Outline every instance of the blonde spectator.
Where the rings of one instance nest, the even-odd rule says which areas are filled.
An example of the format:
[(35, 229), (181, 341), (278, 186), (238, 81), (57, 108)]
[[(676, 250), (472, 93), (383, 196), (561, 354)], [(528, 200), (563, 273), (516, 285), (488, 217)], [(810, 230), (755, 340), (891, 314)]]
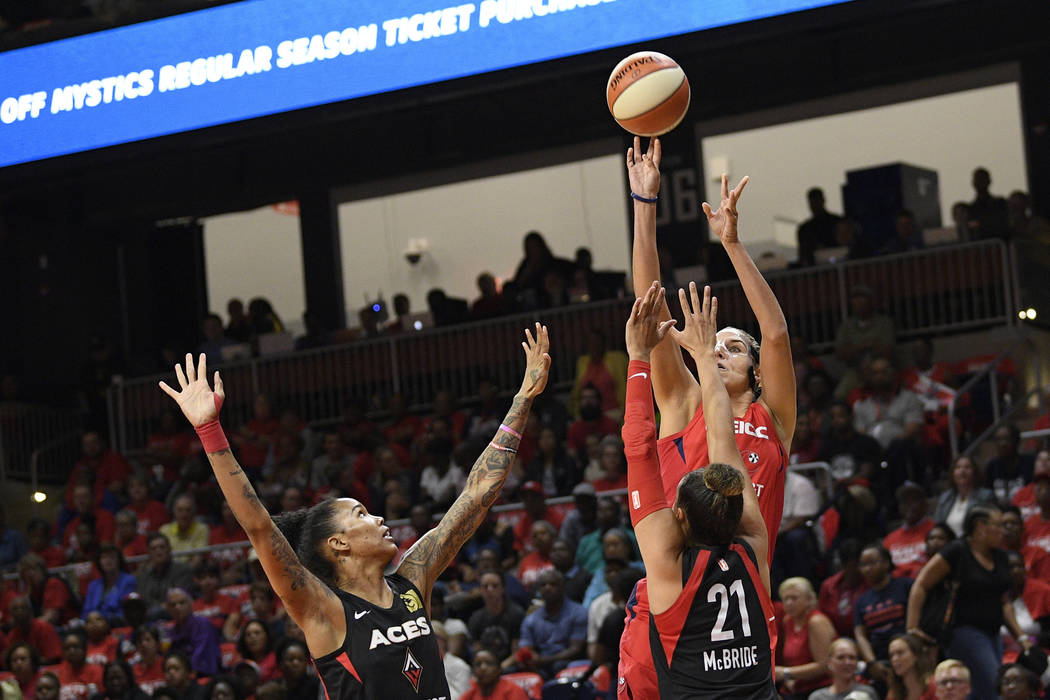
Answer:
[(811, 583), (803, 577), (794, 577), (783, 581), (778, 590), (785, 609), (783, 624), (783, 644), (777, 660), (775, 675), (777, 683), (781, 684), (787, 698), (807, 698), (813, 690), (828, 685), (830, 681), (827, 664), (831, 643), (835, 636), (834, 627), (829, 618), (817, 609), (817, 598)]
[(935, 684), (937, 688), (936, 695), (937, 700), (965, 700), (970, 692), (970, 672), (966, 665), (956, 659), (945, 659), (936, 666), (934, 673)]

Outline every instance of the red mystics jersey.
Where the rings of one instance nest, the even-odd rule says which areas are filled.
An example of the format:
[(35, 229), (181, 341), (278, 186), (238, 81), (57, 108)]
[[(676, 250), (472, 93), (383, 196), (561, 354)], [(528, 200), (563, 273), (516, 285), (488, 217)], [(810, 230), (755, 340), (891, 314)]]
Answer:
[[(775, 428), (772, 417), (764, 405), (756, 401), (751, 404), (743, 417), (734, 419), (737, 444), (756, 490), (759, 506), (769, 534), (769, 548), (768, 557), (771, 562), (783, 510), (785, 478), (788, 460)], [(658, 439), (657, 445), (666, 500), (669, 505), (675, 502), (679, 482), (685, 474), (709, 464), (705, 418), (701, 403), (690, 423), (681, 432)]]
[(659, 697), (689, 700), (728, 697), (756, 700), (774, 700), (779, 697), (773, 681), (773, 665), (777, 636), (772, 602), (760, 578), (754, 553), (744, 541), (736, 540), (727, 547), (693, 547), (684, 554), (682, 565), (686, 582), (681, 593), (671, 608), (650, 618), (651, 653), (659, 681)]

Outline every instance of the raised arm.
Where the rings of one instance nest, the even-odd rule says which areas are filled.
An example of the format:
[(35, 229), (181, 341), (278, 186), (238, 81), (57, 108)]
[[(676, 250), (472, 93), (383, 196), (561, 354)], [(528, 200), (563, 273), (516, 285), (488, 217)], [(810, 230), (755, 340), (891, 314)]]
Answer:
[(465, 488), (435, 528), (418, 541), (406, 554), (397, 571), (413, 582), (427, 597), (425, 603), (429, 610), (429, 595), (435, 581), (451, 562), (456, 554), (474, 533), (499, 495), (514, 459), (533, 401), (545, 388), (550, 366), (548, 329), (537, 322), (534, 334), (526, 328), (526, 341), (522, 343), (526, 356), (526, 367), (524, 379), (501, 426), (474, 465), (467, 478)]
[(721, 203), (716, 211), (705, 201), (702, 205), (712, 232), (719, 237), (731, 261), (749, 304), (758, 321), (761, 335), (761, 349), (759, 365), (763, 400), (773, 416), (781, 442), (788, 451), (794, 431), (797, 406), (794, 368), (791, 355), (790, 339), (784, 314), (773, 292), (738, 237), (737, 225), (738, 219), (737, 203), (750, 178), (745, 176), (733, 190), (729, 191), (727, 177), (723, 174), (721, 182)]
[(665, 308), (664, 290), (654, 281), (643, 297), (636, 299), (626, 326), (625, 337), (629, 360), (625, 421), (622, 433), (628, 465), (628, 497), (631, 520), (646, 570), (653, 609), (658, 612), (669, 608), (682, 590), (681, 561), (683, 546), (683, 533), (666, 501), (657, 450), (657, 437), (652, 395), (650, 354), (674, 322), (670, 320), (661, 322), (660, 308)]
[(709, 462), (729, 464), (744, 475), (743, 510), (738, 532), (751, 546), (755, 553), (765, 584), (769, 588), (767, 556), (768, 542), (767, 530), (758, 505), (757, 496), (750, 476), (743, 463), (735, 437), (731, 402), (720, 375), (718, 352), (715, 347), (717, 328), (717, 298), (712, 298), (710, 287), (705, 286), (702, 303), (699, 298), (695, 282), (690, 282), (688, 300), (684, 290), (679, 290), (680, 300), (685, 318), (685, 327), (683, 331), (672, 328), (671, 332), (678, 343), (689, 351), (696, 363), (700, 380), (706, 424)]
[(160, 388), (173, 398), (200, 437), (217, 481), (233, 513), (253, 545), (269, 581), (291, 617), (303, 629), (312, 653), (327, 653), (342, 643), (345, 633), (345, 620), (340, 602), (332, 590), (303, 565), (260, 501), (251, 483), (232, 453), (218, 420), (225, 394), (219, 372), (214, 372), (214, 391), (207, 383), (206, 355), (201, 354), (196, 369), (191, 355), (187, 354), (185, 372), (180, 365), (175, 368), (180, 391), (174, 390), (164, 382), (160, 382)]
[[(656, 234), (657, 199), (660, 191), (660, 166), (662, 151), (659, 138), (652, 138), (646, 151), (642, 152), (640, 139), (635, 136), (632, 148), (627, 150), (627, 169), (629, 184), (633, 193), (634, 231), (632, 258), (632, 280), (636, 298), (644, 298), (652, 281), (661, 279)], [(679, 347), (669, 340), (658, 344), (651, 351), (652, 383), (657, 404), (661, 411), (661, 429), (666, 436), (680, 431), (690, 422), (700, 401), (699, 389), (694, 378), (686, 367)], [(661, 300), (660, 321), (672, 318), (665, 301)], [(655, 200), (649, 203), (638, 198)]]

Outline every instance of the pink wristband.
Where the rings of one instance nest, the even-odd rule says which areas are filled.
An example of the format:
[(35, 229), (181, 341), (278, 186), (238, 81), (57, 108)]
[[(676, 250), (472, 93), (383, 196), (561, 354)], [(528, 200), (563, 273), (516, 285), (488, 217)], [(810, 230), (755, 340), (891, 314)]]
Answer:
[(224, 450), (228, 450), (230, 446), (218, 419), (216, 419), (202, 425), (195, 427), (198, 436), (202, 443), (206, 454), (210, 454)]
[(519, 440), (523, 438), (522, 434), (509, 427), (504, 424), (501, 424), (500, 429), (501, 431), (506, 432), (510, 434)]

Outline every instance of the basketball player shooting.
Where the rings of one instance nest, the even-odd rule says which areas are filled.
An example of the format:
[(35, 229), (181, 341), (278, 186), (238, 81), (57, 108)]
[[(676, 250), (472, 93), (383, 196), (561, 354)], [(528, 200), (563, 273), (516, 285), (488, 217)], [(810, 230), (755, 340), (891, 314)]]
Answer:
[[(690, 300), (681, 289), (680, 298), (686, 320), (683, 332), (673, 328), (673, 321), (660, 322), (665, 293), (655, 282), (633, 308), (624, 334), (630, 359), (623, 435), (628, 463), (628, 488), (631, 517), (647, 573), (650, 610), (649, 635), (660, 697), (687, 700), (726, 697), (771, 700), (778, 697), (771, 670), (776, 639), (766, 552), (769, 539), (755, 490), (735, 442), (731, 399), (723, 383), (723, 353), (717, 349), (717, 301), (706, 286), (701, 304), (695, 283), (690, 283)], [(657, 451), (657, 436), (651, 389), (651, 351), (668, 332), (696, 361), (707, 419), (709, 466), (686, 473), (678, 483), (672, 507), (668, 507)]]
[(214, 372), (214, 387), (208, 386), (206, 358), (202, 353), (195, 368), (192, 356), (187, 354), (185, 367), (175, 366), (180, 391), (160, 382), (160, 388), (173, 398), (198, 433), (223, 494), (259, 556), (267, 578), (293, 620), (301, 627), (329, 700), (432, 700), (449, 697), (449, 689), (429, 615), (432, 585), (479, 526), (500, 492), (512, 463), (533, 402), (546, 385), (551, 360), (547, 328), (536, 323), (535, 332), (525, 330), (525, 377), (504, 421), (470, 471), (465, 488), (439, 523), (407, 552), (393, 575), (383, 574), (399, 550), (382, 518), (368, 513), (361, 503), (349, 497), (325, 502), (272, 519), (232, 453), (218, 420), (225, 394), (219, 372)]
[[(702, 205), (711, 232), (719, 238), (732, 263), (749, 304), (757, 318), (762, 338), (762, 346), (748, 333), (729, 326), (717, 332), (718, 372), (730, 399), (738, 449), (746, 461), (768, 534), (767, 563), (771, 561), (782, 513), (788, 455), (796, 417), (796, 384), (786, 321), (776, 297), (740, 241), (738, 233), (738, 202), (749, 180), (745, 177), (731, 191), (723, 174), (718, 208)], [(701, 385), (686, 366), (676, 339), (664, 337), (652, 350), (652, 385), (661, 420), (657, 445), (666, 501), (672, 503), (682, 476), (709, 463), (707, 430)], [(644, 152), (637, 136), (626, 155), (627, 173), (634, 200), (634, 234), (632, 272), (636, 297), (646, 295), (648, 282), (660, 277), (656, 238), (656, 212), (660, 186), (661, 143), (653, 137)], [(633, 698), (649, 697), (656, 693), (656, 678), (650, 653), (647, 582), (642, 579), (629, 599), (625, 630), (620, 643), (619, 685)], [(661, 321), (672, 318), (665, 302), (660, 302)]]

